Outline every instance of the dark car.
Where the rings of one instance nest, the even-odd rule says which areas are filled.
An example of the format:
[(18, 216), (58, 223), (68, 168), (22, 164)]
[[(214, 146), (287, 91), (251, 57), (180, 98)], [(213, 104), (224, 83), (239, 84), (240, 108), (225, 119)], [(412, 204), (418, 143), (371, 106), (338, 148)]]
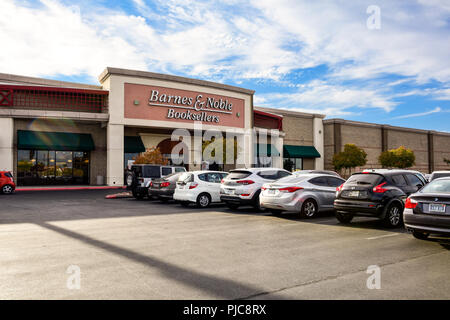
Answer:
[(16, 187), (11, 172), (7, 171), (0, 171), (0, 193), (7, 194), (12, 194), (14, 191)]
[(334, 204), (336, 218), (343, 223), (349, 223), (354, 216), (365, 216), (376, 217), (382, 220), (389, 227), (399, 227), (402, 223), (402, 214), (404, 207), (404, 203), (408, 195), (416, 192), (423, 187), (426, 183), (421, 176), (412, 171), (406, 170), (372, 170), (372, 171), (353, 174), (344, 184), (337, 188), (336, 197)]
[(166, 176), (175, 172), (184, 172), (187, 170), (183, 167), (180, 167), (167, 165), (149, 164), (133, 164), (130, 169), (126, 175), (126, 179), (127, 189), (132, 191), (132, 195), (137, 199), (142, 199), (148, 196), (148, 190), (150, 183), (153, 179), (158, 179)]
[(407, 230), (411, 231), (414, 236), (419, 239), (425, 239), (431, 234), (445, 235), (450, 236), (450, 177), (444, 177), (432, 181), (418, 192), (411, 195), (407, 198), (405, 205), (405, 209), (403, 213), (404, 223)]
[(167, 176), (162, 178), (156, 179), (150, 182), (150, 186), (148, 190), (149, 197), (155, 197), (164, 202), (168, 201), (173, 199), (173, 195), (175, 191), (177, 182), (182, 172), (178, 172), (176, 173), (172, 173)]
[(446, 177), (450, 177), (450, 171), (435, 171), (433, 172), (432, 172), (429, 178), (429, 180), (430, 182), (438, 178)]

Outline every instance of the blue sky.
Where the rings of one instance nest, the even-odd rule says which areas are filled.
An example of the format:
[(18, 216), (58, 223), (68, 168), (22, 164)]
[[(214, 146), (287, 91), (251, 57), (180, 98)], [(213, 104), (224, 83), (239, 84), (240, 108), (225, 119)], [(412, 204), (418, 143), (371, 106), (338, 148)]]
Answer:
[[(98, 84), (97, 77), (106, 66), (154, 71), (220, 82), (255, 90), (255, 105), (327, 114), (327, 118), (340, 118), (450, 132), (450, 0), (311, 1), (287, 0), (222, 1), (148, 0), (73, 0), (0, 0), (0, 41), (3, 45), (0, 51), (0, 72)], [(373, 10), (373, 4), (379, 11), (379, 17)]]

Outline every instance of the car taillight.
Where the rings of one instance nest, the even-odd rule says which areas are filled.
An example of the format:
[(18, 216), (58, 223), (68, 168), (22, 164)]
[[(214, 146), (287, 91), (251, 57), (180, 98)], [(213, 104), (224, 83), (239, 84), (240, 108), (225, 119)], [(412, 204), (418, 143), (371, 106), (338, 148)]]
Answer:
[(189, 189), (193, 189), (197, 187), (198, 185), (198, 183), (191, 183), (189, 187)]
[(222, 185), (224, 183), (224, 179), (222, 179), (221, 182)]
[(405, 208), (412, 209), (417, 208), (415, 207), (419, 204), (418, 203), (417, 201), (410, 198), (407, 198), (405, 204)]
[(160, 187), (166, 187), (170, 186), (170, 182), (162, 182), (160, 185)]
[(304, 188), (300, 187), (286, 187), (284, 188), (280, 188), (279, 191), (284, 192), (288, 192), (290, 193), (295, 192), (299, 190), (301, 190)]
[(153, 182), (150, 182), (150, 185), (148, 186), (153, 187)]
[(254, 181), (250, 180), (240, 180), (235, 182), (245, 185), (249, 185), (254, 183)]
[(374, 193), (383, 193), (389, 190), (387, 189), (382, 187), (387, 183), (385, 182), (383, 183), (382, 183), (376, 186), (372, 189)]
[(266, 187), (262, 187), (261, 190), (263, 190), (263, 191), (267, 189)]
[(338, 187), (336, 189), (337, 192), (341, 191), (343, 187), (344, 183), (342, 184)]

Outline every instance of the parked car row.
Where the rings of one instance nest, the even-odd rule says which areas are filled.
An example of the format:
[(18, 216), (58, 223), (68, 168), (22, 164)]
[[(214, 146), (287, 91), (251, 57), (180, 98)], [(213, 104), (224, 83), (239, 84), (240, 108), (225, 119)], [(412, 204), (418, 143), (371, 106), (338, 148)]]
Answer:
[[(388, 227), (399, 227), (403, 225), (419, 239), (423, 239), (434, 233), (450, 235), (450, 171), (433, 173), (428, 180), (421, 172), (410, 170), (372, 169), (353, 174), (346, 180), (334, 172), (319, 170), (298, 171), (293, 173), (277, 168), (247, 168), (235, 169), (228, 172), (214, 171), (197, 171), (187, 172), (183, 167), (159, 166), (159, 170), (144, 168), (149, 165), (139, 165), (140, 169), (132, 169), (127, 181), (135, 197), (139, 199), (145, 196), (166, 201), (173, 199), (185, 207), (195, 203), (197, 207), (205, 208), (214, 203), (223, 203), (233, 210), (241, 206), (251, 205), (258, 210), (267, 210), (276, 215), (286, 212), (296, 212), (305, 218), (313, 218), (321, 211), (334, 211), (337, 219), (342, 223), (350, 223), (355, 216), (377, 217)], [(152, 172), (151, 177), (146, 172)]]

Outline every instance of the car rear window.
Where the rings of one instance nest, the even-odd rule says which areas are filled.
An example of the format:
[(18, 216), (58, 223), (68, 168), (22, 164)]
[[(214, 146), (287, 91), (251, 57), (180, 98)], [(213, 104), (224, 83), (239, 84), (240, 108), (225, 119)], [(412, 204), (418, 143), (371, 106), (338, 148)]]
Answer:
[(449, 180), (445, 179), (446, 180), (436, 180), (431, 182), (423, 188), (420, 192), (423, 193), (450, 193), (450, 178)]
[(245, 178), (251, 175), (252, 173), (249, 171), (239, 170), (241, 171), (232, 171), (228, 174), (227, 178), (231, 180), (237, 180)]
[(257, 174), (258, 175), (264, 179), (271, 180), (275, 180), (279, 179), (278, 171), (276, 170), (268, 170), (266, 171), (262, 171)]
[(309, 176), (311, 175), (290, 175), (277, 180), (277, 183), (298, 183), (311, 177)]
[(146, 178), (159, 178), (161, 177), (160, 168), (159, 166), (144, 166), (143, 169), (143, 176)]
[(440, 173), (434, 173), (431, 175), (431, 179), (430, 179), (431, 181), (438, 178), (444, 177), (448, 177), (450, 176), (450, 172), (442, 172)]
[(180, 182), (186, 182), (184, 183), (192, 182), (194, 181), (193, 174), (188, 172), (184, 172), (186, 173), (182, 173), (178, 180)]
[(349, 184), (371, 185), (375, 185), (378, 182), (383, 178), (381, 175), (369, 173), (367, 173), (362, 174), (355, 174), (349, 177), (349, 178), (346, 183)]
[(170, 167), (162, 167), (162, 175), (165, 176), (166, 176), (172, 173), (172, 168)]

